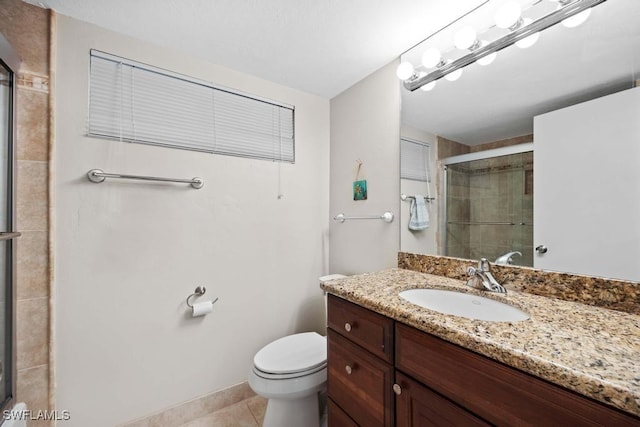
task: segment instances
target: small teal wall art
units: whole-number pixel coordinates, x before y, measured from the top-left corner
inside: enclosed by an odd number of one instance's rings
[[[353,188],[354,200],[366,200],[367,198],[367,184],[366,180],[358,180],[353,183]]]
[[[363,163],[361,159],[356,160],[358,165],[357,167],[355,180],[353,183],[353,197],[354,201],[363,200],[367,200],[367,184],[366,180],[360,180],[360,174]]]

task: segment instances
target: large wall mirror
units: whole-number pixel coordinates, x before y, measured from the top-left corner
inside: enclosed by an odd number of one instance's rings
[[[441,77],[430,90],[402,91],[402,170],[408,166],[405,153],[412,144],[427,147],[423,162],[428,171],[424,180],[401,176],[401,251],[444,255],[472,259],[485,257],[490,260],[550,270],[629,280],[640,281],[640,156],[640,58],[640,1],[608,0],[592,8],[587,20],[576,28],[557,24],[542,31],[536,43],[526,49],[513,45],[501,50],[490,65],[470,64],[454,82]],[[444,51],[451,48],[452,26],[405,53],[400,60],[419,64],[425,49],[431,46]],[[413,227],[420,212],[426,213],[427,227]],[[527,4],[558,3],[550,0],[538,0]],[[413,199],[425,200],[426,212]],[[418,219],[425,223],[424,213]]]

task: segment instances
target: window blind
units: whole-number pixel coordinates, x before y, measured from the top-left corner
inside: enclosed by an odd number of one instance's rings
[[[214,86],[209,83],[94,50],[90,51],[89,116],[89,135],[125,141],[229,155],[289,162],[293,163],[295,159],[294,140],[294,107],[224,88]]]
[[[407,139],[401,139],[400,143],[401,149],[401,178],[419,181],[430,182],[430,146],[427,144],[409,140]]]

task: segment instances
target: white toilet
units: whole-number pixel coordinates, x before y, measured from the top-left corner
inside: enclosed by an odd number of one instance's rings
[[[326,426],[326,416],[321,422],[321,414],[324,410],[323,394],[326,389],[327,373],[327,350],[326,337],[314,332],[306,332],[283,337],[268,344],[255,354],[253,366],[249,373],[248,382],[255,393],[268,399],[263,427],[315,427]],[[332,275],[319,278],[321,282],[343,277],[342,275]]]
[[[326,338],[315,332],[306,332],[281,338],[263,347],[254,357],[254,365],[250,372],[248,380],[250,386],[257,394],[269,399],[262,427],[320,427],[320,406],[319,393],[326,389],[327,368]]]

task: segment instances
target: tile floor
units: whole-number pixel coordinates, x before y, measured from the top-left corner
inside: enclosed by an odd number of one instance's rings
[[[180,427],[261,427],[265,412],[267,400],[260,396],[254,396],[200,418],[179,426]]]

